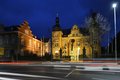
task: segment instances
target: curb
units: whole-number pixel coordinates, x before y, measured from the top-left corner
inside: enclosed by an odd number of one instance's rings
[[[88,66],[79,66],[65,65],[40,65],[38,66],[44,67],[57,68],[69,68],[74,69],[75,67],[75,69],[88,70],[107,70],[120,71],[120,68],[115,67],[103,66],[98,67]],[[36,64],[36,66],[37,66],[37,65]]]
[[[107,66],[103,67],[105,66],[97,67],[93,67],[83,66],[85,67],[81,66],[76,66],[76,69],[83,70],[84,70],[88,71],[86,70],[91,71],[107,71],[116,72],[120,72],[120,68],[111,67]]]
[[[89,70],[89,69],[92,70],[110,70],[110,68],[106,67],[95,67],[83,66],[76,66],[64,65],[53,65],[53,68],[74,68],[78,69]]]

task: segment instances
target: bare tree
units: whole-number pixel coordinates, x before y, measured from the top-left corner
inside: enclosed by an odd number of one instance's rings
[[[86,18],[85,21],[84,25],[82,26],[88,28],[91,34],[91,40],[90,41],[91,45],[90,45],[92,48],[92,57],[94,58],[96,53],[95,52],[93,44],[94,44],[94,40],[97,40],[95,39],[99,40],[100,43],[102,39],[103,41],[104,39],[103,37],[101,40],[101,36],[102,36],[110,31],[110,25],[105,17],[100,14],[101,13],[94,13],[96,12],[92,13],[92,15]]]
[[[110,25],[105,17],[100,14],[101,13],[96,13],[95,19],[91,16],[90,16],[85,19],[85,23],[84,26],[88,28],[91,26],[92,23],[93,25],[94,19],[96,23],[97,23],[100,30],[99,29],[100,34],[99,32],[100,35],[106,34],[105,33],[110,31]]]

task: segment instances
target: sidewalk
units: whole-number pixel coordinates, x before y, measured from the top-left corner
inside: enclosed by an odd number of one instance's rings
[[[62,62],[46,62],[42,63],[44,66],[47,66],[45,65],[50,66],[54,68],[74,68],[78,70],[84,70],[97,71],[105,71],[103,70],[107,71],[105,70],[109,71],[107,70],[115,72],[120,72],[120,64],[116,63],[87,63],[89,62],[84,63],[80,63],[76,62],[78,63],[68,62],[70,63]]]

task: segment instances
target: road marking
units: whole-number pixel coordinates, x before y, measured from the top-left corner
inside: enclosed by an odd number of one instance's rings
[[[21,80],[19,79],[14,79],[12,78],[0,77],[0,80]]]
[[[6,72],[0,72],[1,75],[8,75],[15,76],[28,77],[32,77],[37,78],[35,77],[39,78],[43,78],[54,79],[63,79],[61,78],[54,77],[46,76],[35,75],[25,74],[16,73]],[[8,78],[7,80],[9,80]]]
[[[79,69],[80,68],[84,68],[86,70],[102,70],[102,67],[93,67],[89,66],[91,67],[85,66],[77,66],[75,67]]]
[[[98,80],[107,80],[105,79],[97,78],[93,78],[91,79]]]
[[[76,66],[77,69],[81,69],[90,70],[96,71],[103,70],[101,71],[105,70],[103,71],[109,70],[111,72],[120,72],[119,70],[120,68],[116,67],[108,67],[110,66],[106,67],[99,67],[87,66]]]
[[[70,70],[70,68],[55,68],[53,69],[62,70]]]
[[[72,70],[72,71],[68,73],[65,77],[67,77],[73,73],[75,69]]]
[[[68,68],[69,67],[70,68],[72,66],[68,65],[53,65],[53,67],[64,67]]]

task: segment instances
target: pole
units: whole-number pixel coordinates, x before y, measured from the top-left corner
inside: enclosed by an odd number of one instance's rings
[[[108,56],[109,54],[109,31],[108,33]]]
[[[114,7],[114,22],[115,34],[115,58],[117,64],[117,42],[116,29],[116,7]]]
[[[51,38],[51,42],[50,40],[51,44],[50,42],[51,48],[51,63],[52,61],[52,35]]]

